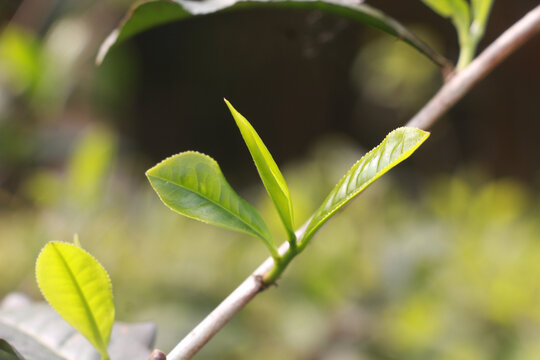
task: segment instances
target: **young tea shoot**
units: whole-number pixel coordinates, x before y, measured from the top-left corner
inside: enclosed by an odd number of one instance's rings
[[[225,101],[251,154],[262,181],[277,210],[289,237],[289,248],[285,253],[280,255],[266,224],[256,209],[237,194],[227,182],[216,161],[205,155],[190,150],[170,157],[148,170],[146,174],[152,186],[162,201],[174,211],[197,220],[255,236],[263,241],[274,260],[274,268],[264,277],[263,282],[269,284],[275,282],[293,258],[302,251],[319,228],[340,209],[379,177],[411,155],[428,137],[429,133],[415,128],[405,127],[394,130],[375,148],[359,160],[345,175],[328,196],[321,206],[311,217],[300,239],[296,239],[293,226],[293,207],[286,181],[269,151],[251,124],[226,99]]]

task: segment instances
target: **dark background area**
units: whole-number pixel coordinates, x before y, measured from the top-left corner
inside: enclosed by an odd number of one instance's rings
[[[279,10],[256,10],[211,16],[164,26],[141,35],[129,44],[139,70],[132,106],[121,118],[121,127],[141,150],[156,160],[176,152],[195,148],[213,155],[228,168],[251,164],[221,99],[225,96],[255,125],[278,160],[284,162],[302,156],[319,137],[327,133],[340,133],[353,138],[366,148],[373,147],[390,129],[404,124],[417,109],[410,108],[405,111],[369,101],[355,91],[351,81],[351,69],[357,50],[378,35],[363,26],[322,14]],[[475,88],[432,129],[433,137],[414,162],[417,169],[427,173],[451,172],[463,164],[478,163],[495,176],[514,176],[526,181],[537,181],[540,162],[520,161],[540,151],[540,144],[536,135],[540,129],[540,72],[536,70],[540,53],[540,38],[536,38],[514,54]],[[371,3],[406,24],[424,24],[441,39],[442,52],[451,59],[456,59],[458,50],[454,29],[449,22],[444,22],[418,1],[376,1]],[[495,2],[485,39],[480,45],[480,50],[535,5],[534,1]]]
[[[95,114],[119,130],[126,147],[147,159],[145,165],[186,149],[196,149],[212,155],[244,185],[256,179],[256,173],[250,170],[250,160],[222,101],[224,96],[255,125],[280,163],[301,158],[320,137],[331,132],[346,135],[368,150],[393,128],[403,125],[423,105],[442,83],[440,74],[415,86],[407,86],[387,96],[397,98],[422,86],[421,100],[400,107],[383,101],[374,102],[353,84],[362,81],[361,76],[353,79],[354,61],[361,49],[384,34],[346,20],[318,13],[279,9],[273,10],[247,10],[208,16],[161,26],[138,36],[114,49],[100,68],[93,68],[93,58],[101,41],[123,15],[127,2],[120,1],[107,3],[27,0],[16,13],[13,22],[38,34],[45,34],[56,18],[69,14],[81,14],[92,27],[92,41],[75,75],[80,78],[113,78],[109,83],[97,81],[97,85],[76,85],[69,95],[68,112],[91,106]],[[536,37],[513,55],[476,87],[434,127],[432,139],[426,144],[427,150],[411,161],[416,171],[427,174],[450,173],[459,167],[477,164],[496,177],[512,176],[528,182],[537,182],[540,162],[520,160],[540,151],[540,143],[536,138],[539,128],[540,72],[536,70],[540,53],[540,38]],[[454,62],[458,54],[456,35],[450,21],[444,21],[419,1],[370,1],[370,5],[377,7],[407,25],[420,25],[423,33],[436,39],[435,48]],[[535,5],[535,1],[496,1],[484,40],[480,44],[479,51]],[[22,2],[10,1],[3,5],[0,21],[8,20]],[[3,181],[13,184],[20,169],[9,168],[10,179]],[[374,63],[382,61],[383,54],[368,60]],[[422,63],[432,71],[436,71],[434,65]],[[31,126],[36,120],[24,119]]]

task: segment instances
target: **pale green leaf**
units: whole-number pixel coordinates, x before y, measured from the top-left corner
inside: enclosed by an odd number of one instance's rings
[[[467,65],[473,59],[476,44],[472,41],[470,33],[471,21],[470,7],[468,2],[465,0],[421,0],[429,7],[440,15],[451,19],[457,32],[460,46],[460,57],[457,65],[457,69],[461,69]]]
[[[36,275],[38,284],[43,295],[52,307],[71,325],[90,341],[100,353],[103,359],[109,359],[107,350],[115,315],[111,282],[106,271],[97,260],[84,250],[73,244],[60,242],[50,242],[42,250],[36,262]]]
[[[364,156],[352,167],[338,183],[325,200],[319,209],[315,212],[307,226],[303,236],[300,242],[300,247],[305,246],[316,231],[332,216],[340,209],[379,177],[410,156],[428,137],[429,133],[415,128],[407,127],[403,127],[395,130],[388,134],[386,138],[379,145]]]
[[[227,182],[216,161],[206,155],[196,152],[188,151],[173,156],[166,159],[147,171],[146,174],[153,188],[164,203],[173,210],[181,214],[200,221],[245,233],[255,236],[263,240],[269,249],[276,255],[276,248],[267,226],[255,208],[239,196]]]
[[[102,44],[97,57],[97,63],[101,62],[111,47],[137,34],[157,26],[172,22],[221,12],[240,11],[252,8],[280,8],[297,9],[309,11],[318,11],[347,19],[379,29],[408,43],[428,57],[439,66],[444,67],[448,65],[448,61],[432,49],[397,21],[378,10],[367,5],[355,3],[351,1],[331,0],[220,0],[205,1],[176,0],[172,1],[147,1],[136,3],[128,13],[121,24],[116,28]]]
[[[422,0],[425,4],[429,6],[432,10],[436,12],[443,17],[463,16],[466,12],[467,14],[469,6],[466,0]]]
[[[288,234],[290,239],[294,239],[293,209],[289,190],[285,180],[273,158],[264,143],[255,130],[243,115],[241,115],[226,99],[225,101],[231,112],[254,161],[262,181],[267,191],[275,206]]]
[[[472,23],[470,31],[472,36],[476,42],[480,41],[484,34],[487,22],[494,0],[471,0],[472,16]]]
[[[473,17],[475,21],[479,21],[485,23],[486,21],[494,1],[495,0],[472,0],[471,2]]]
[[[422,0],[423,2],[440,15],[451,19],[459,33],[464,32],[468,33],[471,21],[470,16],[470,10],[468,2],[465,0]]]

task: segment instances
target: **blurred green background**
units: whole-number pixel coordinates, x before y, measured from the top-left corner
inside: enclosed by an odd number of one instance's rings
[[[258,180],[256,171],[222,99],[225,95],[253,124],[279,163],[291,188],[297,224],[303,223],[348,168],[390,130],[405,123],[442,84],[437,68],[409,47],[374,30],[316,12],[274,10],[238,12],[167,25],[140,35],[112,51],[101,67],[93,65],[98,47],[130,5],[130,0],[86,1],[24,0],[0,4],[0,298],[18,290],[40,299],[32,269],[40,248],[49,240],[69,240],[78,232],[83,246],[98,258],[111,274],[119,320],[156,322],[159,328],[157,347],[168,350],[226,296],[266,257],[264,246],[253,238],[204,225],[177,215],[162,205],[144,178],[144,171],[162,158],[190,148],[215,156],[232,185],[263,213],[277,239],[285,237],[277,215]],[[309,249],[292,264],[277,287],[260,295],[196,357],[202,359],[532,359],[540,355],[540,249],[539,154],[540,74],[537,68],[540,46],[538,37],[529,43],[485,80],[432,129],[432,137],[412,158],[376,183],[319,232]],[[442,53],[455,60],[458,46],[451,26],[419,2],[373,1],[368,2],[402,21]],[[523,0],[511,2],[496,1],[482,48],[537,3]]]

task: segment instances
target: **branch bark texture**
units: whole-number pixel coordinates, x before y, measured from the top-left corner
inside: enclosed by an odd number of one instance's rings
[[[421,110],[406,124],[406,125],[426,130],[432,126],[443,114],[466,94],[471,88],[488,74],[499,64],[522,45],[540,31],[540,4],[507,30],[468,66],[453,76]],[[243,308],[260,292],[266,288],[262,280],[264,275],[272,269],[274,264],[273,259],[270,257],[263,263],[174,348],[167,356],[167,360],[183,360],[190,359],[199,350],[235,315]],[[286,241],[278,250],[281,255],[287,251],[289,245]],[[296,232],[297,238],[302,238],[304,227]]]

